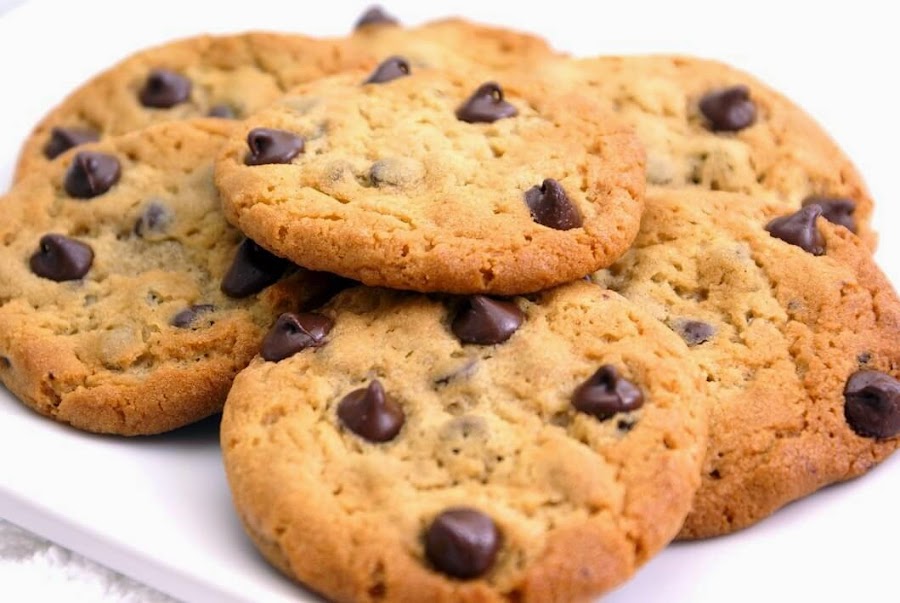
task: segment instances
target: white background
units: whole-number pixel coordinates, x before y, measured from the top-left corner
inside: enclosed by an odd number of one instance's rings
[[[560,49],[583,55],[640,52],[682,52],[720,59],[750,71],[799,102],[825,126],[859,166],[877,202],[875,226],[883,234],[878,258],[895,283],[900,282],[900,242],[893,231],[900,219],[898,174],[900,37],[889,3],[679,2],[416,2],[396,0],[386,7],[408,24],[451,14],[538,32]],[[0,397],[0,514],[184,599],[227,601],[294,600],[300,592],[262,564],[244,538],[234,518],[218,458],[214,424],[174,435],[128,442],[79,434],[35,417],[3,393]],[[900,537],[900,456],[863,478],[794,505],[749,531],[713,542],[675,546],[649,564],[637,578],[609,599],[620,602],[687,601],[897,600],[895,547]],[[207,3],[182,1],[122,2],[30,0],[0,19],[0,190],[7,186],[18,146],[36,119],[85,78],[141,46],[191,34],[262,28],[333,36],[346,33],[367,2],[256,1]]]

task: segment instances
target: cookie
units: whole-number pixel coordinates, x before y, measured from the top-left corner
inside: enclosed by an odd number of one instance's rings
[[[872,468],[900,445],[900,316],[897,296],[872,260],[867,246],[845,228],[826,221],[820,207],[810,206],[786,215],[783,203],[732,193],[650,188],[641,229],[633,249],[616,264],[594,276],[596,281],[617,291],[679,333],[690,346],[692,358],[704,370],[712,398],[709,448],[701,487],[681,534],[684,539],[726,534],[757,522],[787,503],[831,483],[855,477]]]
[[[373,64],[374,59],[356,52],[342,40],[318,40],[302,36],[270,33],[248,33],[236,35],[201,36],[179,40],[137,52],[84,84],[71,94],[36,126],[21,151],[15,177],[18,182],[28,173],[43,170],[50,160],[69,148],[103,137],[124,134],[159,122],[209,116],[240,119],[268,105],[288,89],[300,83],[348,68]]]
[[[48,167],[48,173],[28,176],[1,200],[5,215],[0,228],[0,381],[36,411],[83,430],[130,435],[163,432],[220,411],[233,376],[258,352],[261,338],[281,311],[299,309],[328,279],[296,269],[247,240],[224,220],[213,183],[212,168],[214,154],[235,126],[219,119],[165,123],[68,152]]]
[[[752,76],[719,62],[679,56],[635,56],[631,57],[602,57],[572,61],[555,61],[545,67],[545,73],[606,104],[634,128],[647,151],[647,184],[668,187],[698,186],[707,189],[742,193],[783,203],[786,212],[811,203],[822,206],[826,219],[852,229],[874,247],[875,237],[869,226],[873,203],[858,171],[822,128],[799,107]]]
[[[242,131],[227,144],[216,165],[216,178],[228,220],[271,251],[310,269],[332,272],[372,285],[428,292],[517,294],[539,290],[581,277],[615,260],[627,249],[638,228],[643,190],[643,152],[631,132],[590,100],[522,77],[487,83],[453,72],[414,68],[402,57],[391,57],[369,73],[348,73],[306,84],[245,121]]]
[[[225,467],[238,512],[250,537],[271,563],[306,586],[335,601],[574,601],[604,592],[621,583],[677,532],[697,484],[704,450],[706,416],[700,379],[683,342],[665,327],[617,295],[582,280],[526,299],[448,298],[365,288],[345,291],[317,314],[283,317],[267,337],[263,355],[237,377],[223,413],[221,439]],[[301,346],[294,324],[303,325],[308,334]]]

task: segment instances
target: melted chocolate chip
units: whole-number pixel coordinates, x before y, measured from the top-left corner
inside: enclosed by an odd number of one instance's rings
[[[381,63],[363,84],[382,83],[386,83],[396,79],[410,75],[411,69],[409,62],[405,58],[398,56],[392,56]]]
[[[373,442],[386,442],[392,440],[399,432],[405,421],[405,415],[402,407],[385,393],[381,383],[377,380],[373,380],[368,387],[356,390],[344,397],[340,402],[337,409],[337,414],[343,425],[360,437]]]
[[[587,380],[576,389],[572,398],[573,405],[579,411],[593,416],[599,420],[605,420],[620,412],[629,412],[640,408],[643,404],[643,396],[641,390],[633,383],[621,377],[615,367],[611,365],[603,365]]]
[[[517,109],[511,104],[505,101],[501,87],[496,82],[487,82],[479,87],[456,111],[456,116],[459,120],[469,123],[491,123],[500,119],[512,117],[517,115]]]
[[[425,552],[430,563],[438,570],[450,576],[461,579],[470,579],[478,577],[488,571],[494,562],[500,547],[502,538],[497,526],[490,517],[475,509],[464,507],[446,509],[432,521],[425,534]]]
[[[355,24],[354,29],[359,29],[366,26],[375,25],[396,25],[399,23],[397,19],[385,12],[382,7],[377,5],[369,8],[362,14]]]
[[[885,373],[871,370],[860,370],[851,375],[846,384],[844,392],[845,402],[844,411],[846,421],[855,433],[864,437],[881,439],[894,437],[900,433],[900,381]]]
[[[802,206],[817,205],[822,209],[822,216],[827,220],[837,225],[843,226],[855,234],[857,231],[857,227],[854,216],[856,204],[852,199],[846,198],[837,198],[818,196],[812,196],[807,198],[802,202]]]
[[[116,157],[98,152],[83,151],[76,154],[65,176],[64,187],[67,193],[73,198],[90,199],[105,193],[119,180],[121,173],[119,161]]]
[[[150,233],[156,233],[164,231],[166,227],[172,220],[172,215],[169,209],[164,205],[155,201],[151,201],[144,210],[143,214],[135,223],[133,230],[135,234],[140,237],[144,237]]]
[[[249,296],[259,292],[278,281],[289,265],[288,261],[278,257],[264,249],[249,239],[245,239],[238,248],[232,263],[221,284],[221,290],[230,297],[241,298]]]
[[[237,115],[234,109],[230,106],[226,104],[218,104],[210,108],[207,114],[210,117],[214,117],[224,119],[236,119]]]
[[[195,320],[201,315],[211,312],[215,310],[215,306],[211,304],[197,304],[184,309],[179,312],[171,319],[170,324],[175,327],[180,328],[189,328]]]
[[[51,136],[43,149],[44,155],[49,159],[53,159],[68,150],[77,146],[87,143],[97,141],[99,137],[98,133],[87,129],[54,127],[51,132]]]
[[[524,313],[512,302],[495,300],[485,296],[476,295],[470,298],[459,313],[455,317],[451,325],[451,330],[461,342],[483,345],[489,345],[501,343],[509,339],[524,321]]]
[[[162,69],[152,70],[139,94],[139,99],[142,105],[153,108],[169,108],[188,100],[191,90],[191,81],[182,75],[172,71]]]
[[[38,276],[58,282],[81,279],[90,269],[94,255],[90,246],[80,241],[57,234],[47,234],[40,239],[39,248],[30,258],[30,268]]]
[[[541,186],[535,186],[525,192],[525,201],[530,211],[533,220],[539,224],[558,230],[567,230],[582,226],[582,219],[577,209],[568,197],[559,182],[553,179],[545,179]]]
[[[700,321],[684,319],[676,321],[673,326],[675,331],[681,336],[688,346],[694,346],[702,344],[710,340],[715,334],[715,328],[710,324]]]
[[[254,128],[247,136],[249,151],[245,157],[245,164],[253,166],[268,164],[286,164],[299,154],[304,151],[304,139],[292,133],[282,130],[263,128]]]
[[[739,85],[723,89],[712,91],[703,96],[699,103],[699,108],[701,112],[708,121],[709,128],[714,131],[739,131],[752,125],[756,119],[756,105],[750,98],[750,92],[746,86]]]
[[[332,320],[322,314],[308,313],[283,313],[264,338],[261,349],[261,355],[265,360],[277,362],[291,356],[304,349],[323,345],[325,336],[329,333],[334,324]]]
[[[816,256],[824,255],[825,251],[825,239],[816,225],[816,219],[824,212],[820,206],[813,204],[805,206],[793,214],[776,218],[769,222],[765,228],[771,235],[788,243],[796,246]]]

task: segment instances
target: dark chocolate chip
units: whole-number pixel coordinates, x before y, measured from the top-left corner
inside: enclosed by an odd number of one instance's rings
[[[505,101],[502,89],[496,82],[487,82],[479,87],[456,111],[456,116],[459,120],[469,123],[491,123],[500,119],[512,117],[517,115],[517,109],[511,104]]]
[[[380,83],[385,83],[411,74],[411,68],[409,63],[405,58],[398,56],[392,56],[381,63],[363,84]]]
[[[793,214],[776,218],[769,222],[765,228],[771,235],[788,243],[797,246],[814,255],[819,256],[825,254],[825,239],[816,225],[816,219],[824,212],[820,206],[813,204],[805,206]]]
[[[54,127],[51,132],[51,135],[43,150],[45,156],[49,159],[53,159],[68,150],[77,146],[87,143],[96,141],[100,138],[97,132],[90,130],[78,128],[68,128]]]
[[[482,575],[490,569],[494,562],[501,545],[502,536],[493,520],[485,514],[475,509],[464,507],[456,507],[445,510],[432,521],[425,534],[425,552],[430,563],[438,570],[447,575],[461,579],[471,579]]]
[[[884,372],[870,370],[860,370],[851,375],[846,384],[844,392],[845,402],[844,411],[846,421],[855,433],[864,437],[881,439],[894,437],[900,433],[900,381]]]
[[[544,226],[559,230],[567,230],[582,226],[582,219],[577,209],[568,197],[559,182],[553,179],[545,179],[541,186],[535,186],[525,192],[525,201],[535,222]]]
[[[400,22],[394,17],[386,13],[382,7],[376,5],[368,8],[355,23],[354,29],[359,29],[365,26],[376,25],[396,25]]]
[[[572,397],[572,403],[578,411],[589,414],[602,421],[607,419],[620,412],[629,412],[640,408],[643,404],[643,396],[641,390],[633,383],[621,377],[615,367],[611,365],[603,365],[587,380],[576,389]]]
[[[163,232],[172,219],[172,215],[169,209],[164,205],[155,201],[151,201],[146,207],[142,215],[135,223],[133,230],[137,236],[142,237],[150,233]]]
[[[500,301],[485,296],[477,295],[468,299],[461,310],[455,317],[451,325],[451,330],[461,342],[484,345],[498,344],[508,340],[524,321],[524,314],[514,302]]]
[[[218,104],[210,108],[207,114],[210,117],[225,119],[237,119],[237,113],[232,106],[225,104]]]
[[[184,309],[177,313],[171,320],[170,324],[175,327],[180,328],[189,328],[195,320],[201,315],[211,312],[215,310],[215,306],[211,304],[197,304]]]
[[[702,97],[699,103],[700,110],[708,122],[709,128],[714,131],[739,131],[752,125],[756,119],[756,105],[750,98],[749,89],[742,84],[728,88],[711,91]]]
[[[241,298],[249,296],[259,292],[278,281],[287,269],[289,262],[272,254],[249,239],[245,239],[238,248],[232,263],[221,284],[221,290],[230,297]]]
[[[80,279],[90,270],[94,255],[90,246],[80,241],[57,234],[47,234],[40,239],[39,248],[30,258],[30,268],[38,276],[59,282]]]
[[[304,349],[323,345],[325,336],[329,333],[334,324],[332,320],[322,314],[308,313],[283,313],[264,338],[261,348],[261,355],[265,360],[277,362],[291,356]]]
[[[142,89],[139,94],[139,98],[142,105],[153,108],[169,108],[188,100],[191,90],[191,81],[180,74],[169,70],[158,69],[152,71],[148,76]]]
[[[83,151],[76,154],[65,176],[64,187],[67,193],[74,198],[85,199],[90,199],[105,193],[119,180],[121,174],[120,163],[116,157],[98,152]]]
[[[846,198],[838,198],[818,196],[812,196],[805,199],[802,203],[803,208],[809,205],[816,205],[822,208],[822,216],[827,220],[837,225],[843,226],[855,234],[857,231],[857,227],[854,216],[856,204],[852,199]]]
[[[373,380],[368,387],[356,390],[345,396],[340,402],[337,409],[337,414],[343,425],[360,437],[373,442],[386,442],[392,440],[399,432],[405,421],[405,413],[399,404],[385,393],[381,383],[377,380]]]
[[[715,334],[715,328],[711,325],[701,321],[685,319],[675,321],[673,325],[675,331],[681,336],[688,346],[694,346],[702,344],[710,340]]]
[[[282,130],[263,128],[255,128],[247,135],[247,142],[250,150],[245,157],[245,164],[253,166],[267,164],[286,164],[299,154],[304,151],[304,139],[292,133]]]

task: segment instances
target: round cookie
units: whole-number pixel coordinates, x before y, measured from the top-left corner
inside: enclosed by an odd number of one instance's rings
[[[223,413],[220,442],[236,508],[250,537],[270,562],[308,587],[335,601],[574,601],[604,592],[620,584],[677,532],[696,486],[705,446],[706,409],[699,376],[681,339],[620,296],[581,280],[532,297],[503,301],[482,297],[456,299],[365,288],[344,291],[316,314],[281,320],[268,336],[264,354],[237,377]],[[320,336],[306,340],[312,347],[274,345],[291,340],[295,319]]]
[[[732,193],[650,188],[640,234],[632,250],[610,268],[593,276],[594,280],[618,292],[681,334],[690,346],[692,358],[704,370],[712,399],[709,445],[702,485],[680,537],[699,538],[732,532],[764,518],[782,506],[831,483],[852,478],[865,472],[900,446],[900,304],[894,291],[875,265],[867,247],[850,232],[821,218],[819,208],[808,207],[785,218],[783,204]]]
[[[876,238],[870,227],[872,200],[858,171],[819,125],[791,101],[748,74],[719,62],[680,56],[628,56],[545,62],[545,72],[564,84],[605,103],[634,129],[647,151],[647,184],[670,187],[700,186],[707,189],[737,192],[782,202],[786,210],[795,210],[805,202],[820,203],[828,220],[853,228],[874,248]]]
[[[242,118],[268,105],[292,86],[348,68],[372,65],[371,53],[361,54],[342,40],[320,40],[298,35],[255,32],[236,35],[211,36],[207,35],[179,40],[137,52],[84,84],[73,92],[36,126],[21,151],[15,177],[17,182],[30,172],[43,170],[51,159],[68,148],[101,137],[124,134],[159,122],[209,116]]]
[[[308,268],[332,272],[372,285],[421,291],[512,294],[535,291],[581,277],[616,260],[627,248],[637,231],[643,196],[643,152],[631,132],[590,100],[529,79],[510,77],[497,84],[449,72],[413,68],[402,57],[393,57],[369,73],[348,73],[305,84],[246,121],[242,130],[225,147],[216,165],[216,178],[228,220],[270,250]]]
[[[258,352],[260,340],[279,312],[297,309],[325,286],[324,277],[297,270],[247,241],[223,219],[212,177],[213,156],[235,125],[218,119],[157,124],[149,129],[72,150],[48,167],[48,173],[27,177],[1,200],[5,214],[0,229],[0,381],[36,411],[84,430],[127,435],[155,433],[179,427],[220,410],[234,375]]]

